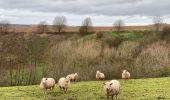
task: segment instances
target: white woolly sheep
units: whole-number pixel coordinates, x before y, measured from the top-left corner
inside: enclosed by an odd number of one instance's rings
[[[119,81],[117,80],[111,80],[111,81],[104,83],[104,92],[107,97],[108,100],[110,95],[112,98],[112,100],[113,100],[113,98],[115,95],[117,99],[117,97],[120,92],[120,88],[121,86]]]
[[[76,81],[78,77],[78,74],[76,73],[72,74],[67,75],[66,79],[67,78],[70,78],[70,81]]]
[[[127,80],[130,79],[130,74],[127,70],[123,70],[122,75],[122,79],[123,79]]]
[[[64,78],[66,77],[61,77],[63,78],[60,78],[58,82],[60,90],[66,91],[64,92],[66,93],[70,84],[70,77]]]
[[[96,79],[99,80],[103,80],[105,77],[104,73],[102,73],[98,70],[97,69],[96,75]]]
[[[54,89],[55,84],[55,80],[52,78],[42,78],[40,85],[40,88],[44,90],[50,89]]]

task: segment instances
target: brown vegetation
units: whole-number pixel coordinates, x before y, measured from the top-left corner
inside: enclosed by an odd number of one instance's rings
[[[96,35],[84,36],[80,36],[76,34],[59,34],[61,35],[53,34],[45,34],[47,35],[28,33],[24,34],[10,33],[6,35],[0,35],[0,67],[1,75],[0,85],[25,85],[38,84],[42,77],[53,77],[57,80],[61,77],[68,75],[66,74],[77,72],[79,75],[79,80],[95,80],[95,76],[96,70],[101,70],[105,75],[106,79],[117,78],[121,78],[122,69],[126,69],[131,72],[132,78],[160,77],[161,76],[169,76],[170,68],[169,69],[170,63],[170,47],[169,43],[165,40],[155,40],[151,42],[139,40],[135,41],[126,39],[120,35],[114,37],[110,35],[104,34],[101,38],[96,38]]]

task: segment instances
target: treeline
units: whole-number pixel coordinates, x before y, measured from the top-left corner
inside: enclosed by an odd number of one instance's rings
[[[34,31],[34,33],[41,33],[39,34],[46,33],[67,33],[66,30],[68,25],[67,24],[67,20],[65,16],[56,16],[53,21],[53,23],[54,24],[50,25],[45,21],[41,21],[39,24],[35,25],[36,29],[34,28],[32,28]],[[89,17],[88,17],[83,20],[81,25],[79,25],[81,26],[76,28],[80,28],[79,29],[78,33],[82,34],[82,35],[90,33],[96,31],[95,29],[94,31],[92,19]],[[159,16],[155,16],[157,17],[153,17],[153,24],[152,28],[147,29],[147,31],[153,31],[158,32],[162,30],[164,26],[165,27],[169,26],[169,25],[164,23],[164,21],[163,17]],[[7,34],[11,28],[12,26],[13,25],[9,23],[11,22],[7,20],[0,20],[0,33],[3,34]],[[125,24],[123,20],[119,19],[120,20],[116,20],[113,24],[113,31],[120,32],[127,31],[127,29],[125,29]],[[14,30],[14,28],[12,32],[14,32],[18,29]],[[26,29],[25,32],[27,32]],[[30,29],[31,30],[31,26]]]
[[[155,17],[155,30],[151,32],[144,31],[144,32],[137,31],[133,32],[124,32],[123,29],[124,24],[123,21],[119,20],[114,23],[114,27],[118,27],[116,32],[97,32],[94,34],[87,36],[88,34],[93,28],[91,19],[89,17],[84,20],[80,29],[80,34],[45,34],[48,30],[48,26],[45,21],[38,25],[37,30],[41,30],[40,34],[30,33],[20,34],[14,33],[10,33],[4,30],[8,29],[9,22],[3,21],[7,24],[0,27],[2,34],[0,34],[0,86],[17,86],[39,84],[42,77],[52,77],[56,79],[56,81],[61,77],[65,76],[68,74],[76,72],[79,74],[79,80],[91,80],[95,79],[96,70],[100,70],[105,73],[106,79],[117,78],[121,78],[120,74],[123,69],[126,69],[131,72],[132,78],[162,77],[169,76],[170,70],[169,66],[170,58],[170,30],[169,26],[163,27],[161,26],[163,22],[160,17]],[[53,27],[56,29],[56,33],[62,33],[66,27],[66,21],[65,17],[61,16],[55,18]]]
[[[0,38],[0,73],[1,79],[0,84],[3,85],[26,85],[38,83],[36,82],[40,80],[37,78],[38,74],[40,79],[42,77],[44,76],[40,76],[41,74],[45,76],[44,72],[37,72],[38,69],[39,71],[39,67],[37,66],[45,66],[46,61],[44,60],[47,58],[46,55],[47,52],[45,51],[49,48],[46,48],[49,46],[47,38],[43,38],[37,35],[29,34],[22,35],[14,34],[10,34],[6,35],[1,35]]]

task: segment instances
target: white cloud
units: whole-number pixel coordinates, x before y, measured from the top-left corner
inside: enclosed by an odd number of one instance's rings
[[[0,19],[7,19],[11,21],[12,23],[25,24],[34,24],[39,23],[39,22],[44,20],[51,24],[55,16],[60,15],[65,15],[67,18],[69,26],[70,25],[80,25],[82,21],[85,17],[90,16],[93,20],[94,25],[112,25],[113,22],[118,19],[122,19],[125,21],[126,25],[134,25],[138,24],[139,25],[148,24],[152,23],[152,16],[161,15],[161,16],[165,16],[167,22],[169,22],[169,17],[170,9],[169,11],[170,1],[168,0],[117,0],[1,0],[0,3]]]

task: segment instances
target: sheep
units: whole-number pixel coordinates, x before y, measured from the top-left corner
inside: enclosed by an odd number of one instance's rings
[[[113,100],[113,98],[115,95],[117,99],[117,97],[120,92],[120,88],[121,86],[119,81],[117,80],[111,80],[111,81],[104,83],[104,92],[107,97],[108,100],[110,95],[112,98],[112,100]]]
[[[130,74],[127,70],[123,70],[122,75],[122,79],[126,80],[130,79]]]
[[[52,78],[42,78],[40,85],[40,88],[47,91],[47,89],[52,89],[50,90],[54,89],[55,84],[55,80]]]
[[[97,69],[96,75],[96,79],[99,80],[103,80],[105,77],[104,73],[102,73],[98,70]]]
[[[74,81],[75,82],[77,80],[78,76],[78,74],[76,73],[72,74],[67,75],[67,77],[65,78],[69,78],[70,76],[70,81]]]
[[[64,89],[62,90],[66,93],[70,84],[70,80],[71,78],[70,77],[64,78],[66,77],[61,77],[63,78],[60,78],[58,82],[60,90]]]

